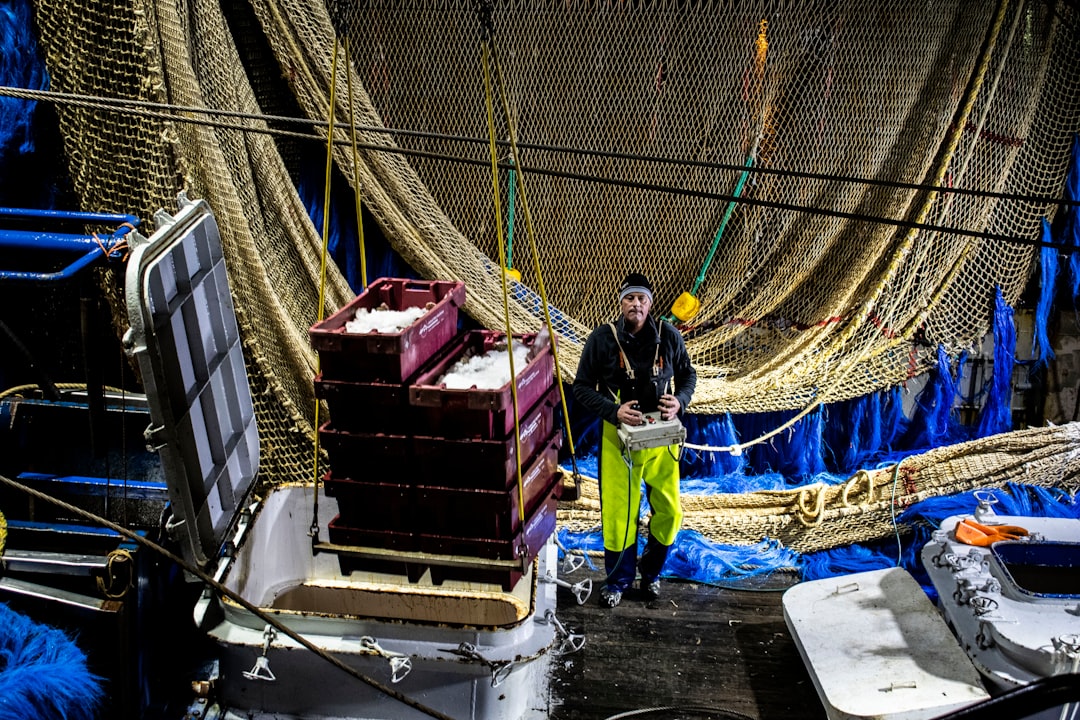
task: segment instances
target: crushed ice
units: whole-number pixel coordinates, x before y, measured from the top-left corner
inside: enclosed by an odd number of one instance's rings
[[[397,333],[408,327],[427,312],[427,308],[421,307],[412,307],[401,310],[390,310],[384,304],[374,309],[358,308],[354,314],[354,319],[345,322],[345,331],[349,333],[390,332]]]
[[[485,353],[477,355],[467,355],[456,362],[438,382],[448,389],[497,389],[507,384],[511,380],[510,372],[509,355],[506,349],[497,347]],[[528,360],[529,347],[516,338],[513,342],[514,370],[516,374],[520,374],[527,364]]]

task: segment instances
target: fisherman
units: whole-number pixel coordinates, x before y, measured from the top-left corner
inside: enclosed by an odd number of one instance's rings
[[[650,316],[654,288],[644,274],[630,272],[618,289],[621,318],[593,329],[584,347],[573,386],[574,398],[602,420],[603,428],[599,461],[599,478],[606,578],[600,593],[601,604],[614,609],[639,571],[641,594],[648,600],[657,600],[660,590],[659,575],[681,525],[679,455],[676,445],[639,449],[626,453],[617,431],[619,424],[642,426],[644,413],[659,411],[662,420],[672,420],[687,408],[696,385],[696,372],[692,366],[681,334],[671,323]],[[637,525],[642,480],[646,486],[647,499],[652,510],[648,539],[638,564],[637,551]]]

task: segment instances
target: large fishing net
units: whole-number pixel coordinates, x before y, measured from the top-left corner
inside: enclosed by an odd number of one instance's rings
[[[352,295],[332,263],[321,283],[322,242],[295,190],[297,158],[326,148],[282,133],[283,124],[256,115],[295,115],[323,124],[300,127],[325,137],[333,97],[336,166],[398,253],[423,277],[466,281],[468,314],[487,327],[534,331],[544,322],[543,296],[557,332],[561,375],[571,379],[588,330],[616,313],[614,288],[627,271],[645,271],[658,289],[655,312],[664,314],[684,291],[701,304],[683,330],[700,379],[691,412],[714,414],[810,409],[897,385],[933,365],[938,343],[955,353],[979,340],[990,328],[997,286],[1014,303],[1031,276],[1041,220],[1056,216],[1073,134],[1080,128],[1080,19],[1073,5],[1037,0],[943,1],[915,8],[908,2],[373,2],[289,0],[106,0],[97,3],[38,0],[34,12],[54,90],[80,96],[56,103],[69,167],[83,210],[134,213],[148,220],[182,191],[210,202],[221,230],[259,420],[264,478],[312,479],[315,406],[311,381],[317,364],[306,328]],[[511,284],[505,313],[501,254],[522,276]],[[492,172],[491,138],[499,168]]]

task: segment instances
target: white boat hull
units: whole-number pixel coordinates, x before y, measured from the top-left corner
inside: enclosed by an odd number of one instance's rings
[[[955,540],[955,529],[958,522],[969,516],[953,516],[945,520],[922,550],[922,561],[938,594],[942,613],[970,659],[994,693],[1020,688],[1040,678],[1080,671],[1080,597],[1070,593],[1035,592],[1019,584],[1002,559],[1006,545],[1018,545],[1019,541],[1005,541],[989,548],[973,546]],[[1021,526],[1032,533],[1028,542],[1064,547],[1080,542],[1080,520],[1009,516],[982,517],[982,523]],[[1080,711],[1074,706],[1048,712],[1044,716],[1071,720],[1080,719]],[[1027,549],[1038,549],[1033,543]]]
[[[312,512],[312,486],[286,485],[275,488],[264,499],[220,582],[357,671],[425,706],[460,720],[518,719],[532,716],[546,702],[546,658],[558,635],[552,618],[556,607],[555,585],[536,581],[556,565],[555,547],[550,541],[541,551],[536,564],[509,593],[494,585],[449,581],[440,586],[370,572],[341,576],[336,555],[312,552],[308,533]],[[266,622],[237,604],[208,594],[196,608],[196,621],[219,646],[219,678],[216,684],[218,701],[237,717],[332,719],[430,717],[337,668],[288,637],[275,633],[267,648]],[[319,513],[323,519],[336,514],[333,498],[321,497]],[[401,658],[412,667],[404,673]]]

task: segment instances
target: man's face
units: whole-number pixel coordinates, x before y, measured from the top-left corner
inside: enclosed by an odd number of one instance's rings
[[[636,328],[641,326],[645,321],[651,307],[651,300],[647,294],[639,292],[628,293],[620,302],[622,314],[627,323]]]

